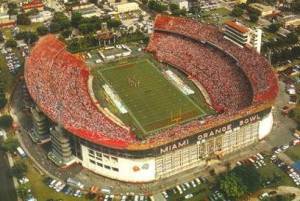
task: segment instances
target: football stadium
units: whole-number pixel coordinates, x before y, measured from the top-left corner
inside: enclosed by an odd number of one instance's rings
[[[41,38],[32,49],[25,66],[25,80],[29,93],[39,109],[55,124],[62,128],[50,133],[65,132],[65,135],[51,138],[56,154],[62,158],[71,155],[72,161],[80,163],[86,168],[101,175],[114,179],[130,182],[150,182],[168,177],[196,167],[206,167],[208,159],[223,158],[228,154],[239,150],[259,141],[269,134],[273,126],[272,107],[278,93],[278,80],[267,60],[261,56],[251,47],[241,47],[224,38],[223,31],[217,27],[197,22],[190,19],[158,15],[154,23],[154,30],[143,56],[127,58],[101,64],[96,67],[90,68],[83,59],[68,52],[64,43],[60,41],[53,35],[48,35]],[[63,141],[59,146],[57,141]]]

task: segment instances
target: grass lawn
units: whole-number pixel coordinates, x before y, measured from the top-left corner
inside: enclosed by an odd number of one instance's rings
[[[295,146],[288,149],[285,153],[286,155],[290,157],[293,161],[298,162],[296,161],[300,161],[300,145],[296,146]]]
[[[199,105],[188,96],[184,95],[181,91],[164,77],[158,68],[157,69],[150,60],[142,58],[144,59],[133,60],[135,61],[111,66],[101,69],[98,73],[103,80],[111,86],[111,87],[117,94],[123,102],[127,109],[129,114],[136,124],[142,130],[144,135],[159,128],[163,128],[174,124],[202,116],[207,114],[205,108],[205,103],[201,103],[204,105]]]
[[[27,176],[30,182],[31,189],[33,193],[33,194],[37,199],[38,200],[45,201],[50,198],[54,199],[55,200],[61,199],[64,201],[84,201],[87,199],[82,198],[78,198],[71,196],[66,195],[62,193],[58,193],[52,189],[47,186],[42,180],[46,178],[40,174],[36,169],[35,170],[31,161],[27,160],[26,163],[28,167],[28,169]]]
[[[19,26],[21,32],[23,31],[27,31],[36,32],[37,28],[42,25],[43,25],[43,23],[37,22],[38,23],[33,23],[30,25],[18,25],[18,28]],[[12,29],[10,28],[6,28],[0,31],[4,32],[3,33],[5,37],[5,38],[9,39],[12,38]]]
[[[275,165],[271,163],[267,163],[267,165],[258,169],[259,173],[261,174],[262,180],[268,180],[272,182],[273,179],[275,175],[279,178],[280,178],[276,186],[284,185],[285,186],[295,186],[294,182],[293,181],[288,175]]]
[[[231,11],[223,7],[222,8],[218,8],[213,10],[203,12],[202,16],[204,16],[204,18],[203,20],[208,23],[217,23],[222,24],[226,21],[233,18],[230,15]]]

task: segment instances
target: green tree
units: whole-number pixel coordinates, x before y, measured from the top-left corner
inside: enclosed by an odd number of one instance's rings
[[[168,8],[168,6],[158,1],[154,0],[150,0],[148,3],[148,5],[149,9],[153,10],[157,12],[162,12],[167,10]]]
[[[28,168],[26,164],[22,161],[17,161],[11,169],[11,175],[17,178],[18,179],[20,179],[25,176],[26,173]]]
[[[17,15],[17,21],[16,21],[18,25],[30,25],[31,24],[31,20],[29,18],[27,14],[21,14]]]
[[[32,44],[38,40],[38,35],[36,33],[32,32],[26,32],[25,39],[24,37],[24,42],[28,44]]]
[[[39,14],[39,10],[35,9],[33,9],[29,11],[26,13],[28,16],[33,16]]]
[[[61,30],[61,26],[58,24],[60,23],[52,22],[49,27],[50,32],[53,33],[57,33]]]
[[[45,35],[49,32],[48,28],[43,25],[41,27],[40,25],[37,29],[37,32],[39,36],[41,36]]]
[[[201,10],[200,6],[196,5],[195,5],[191,7],[190,12],[194,14],[195,15],[201,12]]]
[[[186,15],[186,9],[180,9],[178,5],[176,4],[170,4],[169,7],[172,14],[173,15],[177,16],[182,15]]]
[[[50,32],[52,33],[56,33],[66,29],[69,29],[71,27],[71,23],[67,16],[63,13],[61,12],[58,12],[54,13],[54,15],[50,25]]]
[[[221,191],[225,193],[227,197],[234,200],[237,200],[246,193],[246,188],[238,177],[232,174],[229,174],[225,176],[219,181],[219,183]]]
[[[0,30],[0,43],[3,43],[4,41],[4,37],[2,32]]]
[[[296,12],[300,13],[300,0],[295,0],[292,4],[292,9]]]
[[[294,44],[298,43],[298,35],[294,32],[292,32],[288,34],[287,33],[286,42],[290,44]]]
[[[16,35],[16,39],[19,40],[24,40],[25,43],[30,44],[31,44],[37,41],[38,39],[38,35],[36,33],[28,31],[24,31],[26,32],[20,32]]]
[[[29,186],[26,184],[21,184],[21,186],[20,184],[16,190],[17,190],[17,195],[23,200],[25,200],[31,195]]]
[[[7,153],[8,152],[12,153],[16,151],[16,150],[19,145],[19,143],[17,139],[12,137],[8,137],[3,143],[1,146],[3,150],[4,149]]]
[[[4,84],[2,80],[0,80],[0,109],[3,109],[5,106],[7,102],[7,97],[6,99],[5,93]]]
[[[17,4],[15,3],[8,3],[8,9],[7,14],[10,16],[18,14],[17,13]]]
[[[67,29],[63,31],[62,30],[61,34],[63,38],[67,38],[71,35],[72,31],[71,29]]]
[[[244,166],[237,166],[230,172],[240,178],[242,183],[244,184],[247,189],[248,192],[255,192],[260,188],[261,180],[260,174],[254,166],[246,166],[242,165]]]
[[[0,128],[4,129],[8,129],[12,126],[13,120],[11,116],[9,115],[4,115],[0,117]]]
[[[83,34],[87,34],[92,32],[93,30],[92,26],[89,25],[91,24],[80,24],[78,28],[81,33]]]
[[[231,13],[231,15],[235,17],[239,17],[243,15],[244,14],[244,10],[238,6],[235,6]]]
[[[71,21],[71,25],[76,28],[78,28],[78,27],[80,23],[83,18],[81,14],[77,12],[73,13],[72,12]]]
[[[268,30],[273,33],[277,32],[279,30],[280,26],[280,24],[278,23],[273,23],[269,25]]]
[[[10,39],[6,41],[5,46],[6,47],[12,48],[16,48],[17,46],[17,42],[15,40],[11,39]]]
[[[72,52],[78,52],[80,49],[80,45],[77,39],[73,39],[69,44],[68,46],[68,50]]]
[[[109,28],[116,28],[120,26],[121,25],[121,21],[119,21],[121,20],[111,19],[107,21],[107,24]]]
[[[7,103],[7,100],[5,96],[3,95],[1,95],[1,90],[0,93],[0,109],[3,109]]]
[[[250,21],[253,22],[257,22],[259,18],[259,14],[255,12],[251,12],[249,15]]]

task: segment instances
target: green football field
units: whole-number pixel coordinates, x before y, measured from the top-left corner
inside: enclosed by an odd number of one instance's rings
[[[160,70],[155,66],[149,58],[142,58],[129,61],[125,61],[111,65],[107,65],[99,70],[97,70],[97,75],[102,79],[102,85],[107,83],[119,97],[126,108],[128,112],[127,119],[130,118],[137,130],[140,130],[142,135],[144,136],[153,131],[196,118],[198,118],[207,114],[207,107],[196,102],[191,98],[182,93],[179,89],[166,79]],[[97,98],[97,92],[95,92],[96,96]]]

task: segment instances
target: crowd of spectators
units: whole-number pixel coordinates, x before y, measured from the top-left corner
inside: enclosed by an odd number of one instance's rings
[[[156,18],[154,27],[155,31],[164,31],[170,33],[174,33],[182,35],[191,38],[202,41],[206,41],[214,44],[229,54],[234,56],[237,60],[241,69],[242,69],[246,76],[249,80],[251,84],[254,96],[253,103],[256,103],[274,100],[277,95],[278,91],[278,85],[277,78],[273,72],[271,67],[267,60],[256,52],[254,48],[248,47],[240,47],[225,39],[222,30],[212,25],[202,24],[196,21],[190,19],[184,18],[175,17],[158,15]]]
[[[26,63],[25,76],[27,86],[31,95],[40,108],[54,121],[62,125],[71,132],[94,143],[106,145],[117,148],[138,145],[142,148],[148,148],[184,137],[208,128],[225,123],[262,110],[272,104],[278,93],[277,79],[266,59],[261,56],[251,47],[242,48],[225,39],[221,30],[211,25],[204,25],[189,19],[158,15],[155,20],[154,33],[151,38],[147,50],[154,53],[158,60],[169,64],[185,72],[200,83],[209,95],[212,106],[220,113],[216,116],[210,116],[200,120],[195,120],[158,131],[143,141],[138,141],[130,130],[119,126],[98,110],[90,97],[88,90],[88,80],[89,72],[83,61],[67,52],[63,43],[59,42],[54,36],[47,36],[41,39],[33,49]]]
[[[177,125],[159,132],[153,137],[148,139],[148,142],[163,143],[169,138],[183,138],[193,133],[197,133],[209,128],[258,112],[270,106],[277,96],[278,90],[278,82],[276,76],[267,60],[261,56],[251,47],[240,47],[225,39],[221,30],[214,26],[200,23],[190,19],[158,15],[155,20],[154,31],[146,50],[153,53],[159,60],[182,70],[201,83],[210,97],[212,106],[220,113],[216,116],[211,116],[207,117],[203,120],[194,120],[182,125]]]
[[[135,141],[135,137],[131,134],[129,129],[122,128],[113,122],[97,109],[95,105],[90,98],[88,90],[88,79],[89,73],[83,61],[77,58],[66,51],[63,43],[62,43],[53,36],[46,36],[39,41],[32,51],[30,56],[27,61],[25,71],[25,77],[28,90],[32,97],[41,109],[46,113],[49,118],[62,125],[69,131],[93,142],[107,145],[120,147],[125,146],[129,143]]]
[[[184,71],[198,81],[199,81],[206,90],[210,98],[213,107],[219,112],[238,110],[250,105],[252,100],[252,92],[251,85],[241,69],[237,65],[234,59],[228,56],[218,49],[206,43],[197,42],[180,36],[181,35],[170,34],[163,32],[155,32],[152,38],[152,42],[147,49],[156,53],[156,56],[159,61],[167,63]]]

